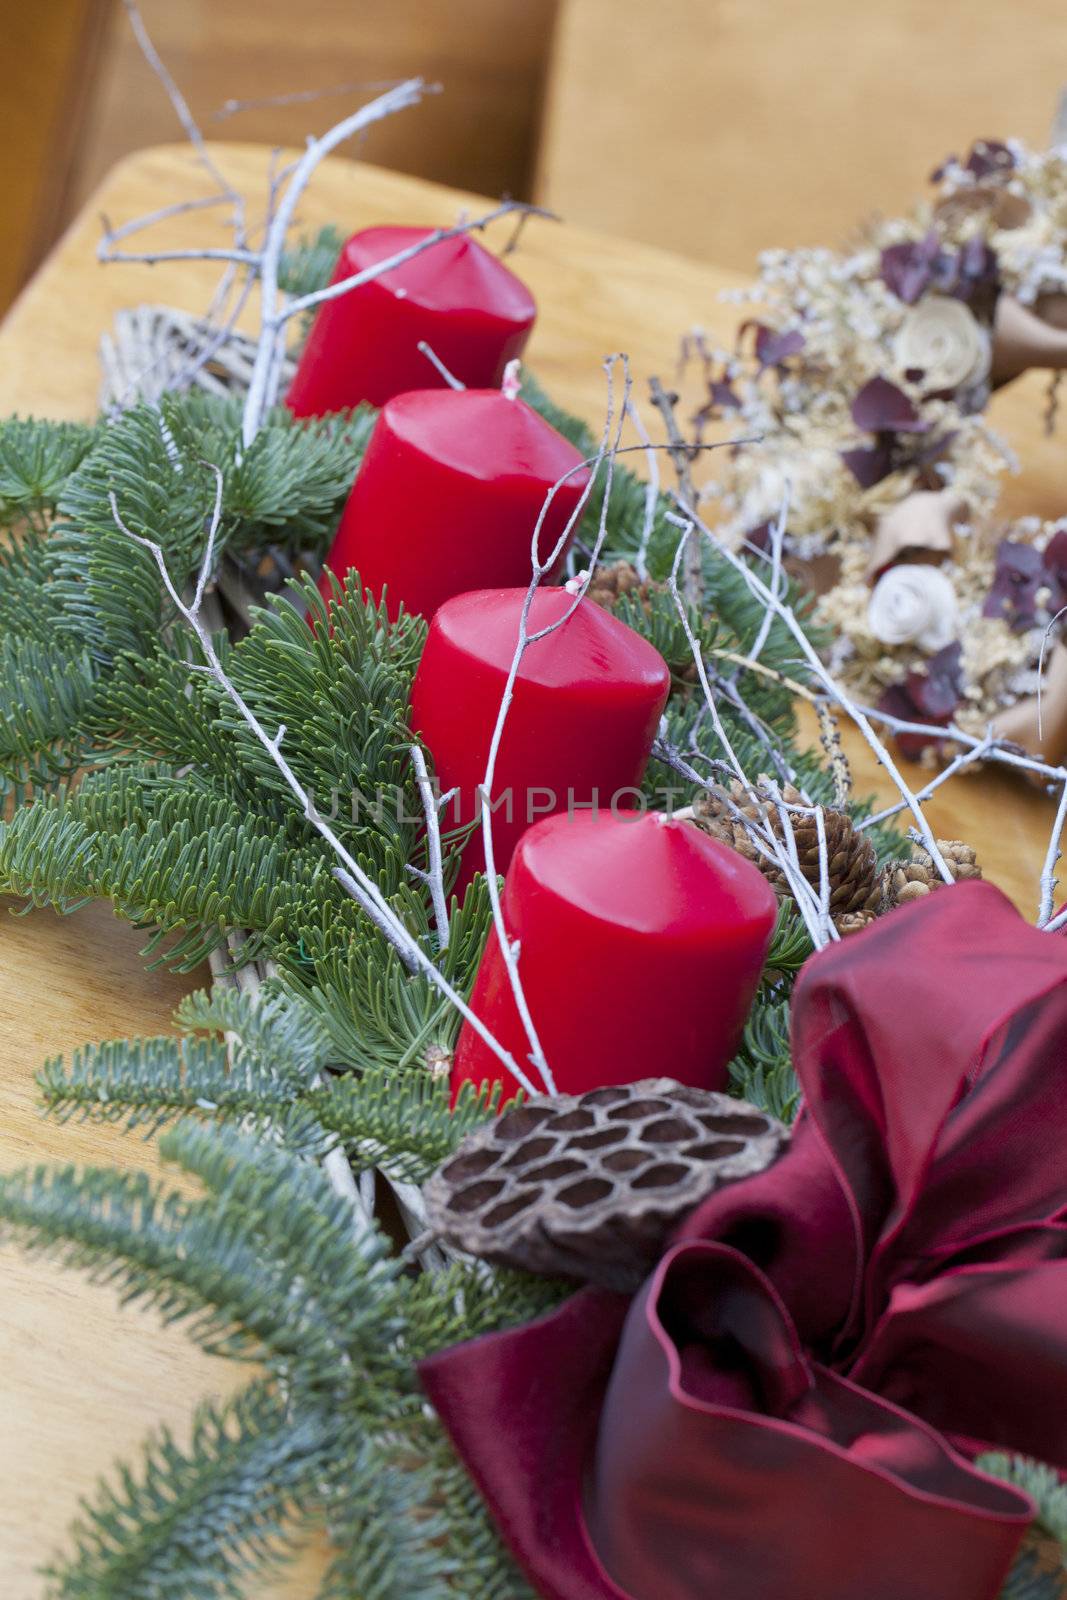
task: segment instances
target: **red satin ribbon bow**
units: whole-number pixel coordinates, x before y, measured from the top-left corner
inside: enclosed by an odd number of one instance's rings
[[[806,1105],[787,1155],[765,1173],[715,1194],[694,1213],[636,1299],[586,1290],[537,1323],[451,1349],[423,1364],[423,1383],[512,1549],[544,1600],[955,1600],[995,1600],[1034,1509],[1027,1498],[970,1465],[976,1442],[1018,1450],[1067,1469],[1067,941],[1031,929],[993,886],[969,882],[910,905],[808,962],[794,992],[792,1045]]]

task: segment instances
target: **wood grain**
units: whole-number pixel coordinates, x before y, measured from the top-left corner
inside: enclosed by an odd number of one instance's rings
[[[563,0],[549,81],[538,185],[541,198],[581,222],[751,272],[758,251],[778,246],[838,244],[872,211],[895,214],[908,206],[940,158],[980,137],[1017,135],[1040,147],[1047,142],[1057,98],[1067,78],[1067,10],[1059,0],[1021,0],[999,12],[961,0],[885,0],[862,6],[846,0],[661,0]]]
[[[0,1397],[6,1424],[0,1460],[0,1562],[5,1600],[37,1600],[42,1588],[34,1574],[100,1472],[117,1456],[130,1457],[143,1430],[161,1418],[180,1428],[199,1396],[229,1392],[238,1378],[231,1368],[198,1354],[178,1331],[160,1332],[151,1317],[117,1310],[111,1293],[7,1250],[0,1257]],[[38,1118],[32,1077],[43,1058],[90,1039],[164,1030],[186,981],[145,972],[137,957],[138,938],[99,906],[62,921],[48,913],[0,920],[0,1169],[38,1160],[153,1163],[153,1147],[92,1126],[58,1128]],[[536,294],[541,311],[529,358],[556,398],[599,426],[604,407],[603,356],[614,349],[631,353],[639,397],[651,372],[671,374],[678,333],[697,321],[725,330],[737,315],[715,299],[734,277],[660,250],[538,221],[528,229],[516,264]],[[0,413],[15,409],[60,417],[91,416],[98,386],[96,339],[120,307],[151,299],[199,310],[214,283],[211,270],[185,264],[99,267],[93,257],[101,209],[117,222],[203,188],[197,168],[184,146],[147,151],[120,164],[18,302],[0,332]],[[940,833],[967,838],[978,848],[992,876],[1031,913],[1051,812],[1043,797],[992,776],[964,780],[948,788],[931,814]],[[444,222],[478,198],[341,160],[327,164],[300,211],[305,227],[333,220],[348,230],[376,221]],[[1022,385],[997,400],[997,417],[1019,447],[1028,468],[1016,491],[1021,505],[1050,506],[1057,500],[1058,452],[1041,439],[1034,398]],[[250,196],[261,195],[268,157],[261,148],[226,146],[217,153],[230,174]],[[284,1585],[260,1590],[262,1600],[311,1595],[322,1553],[314,1551]],[[208,212],[171,227],[172,244],[212,238]],[[861,787],[888,791],[862,751],[856,765]]]

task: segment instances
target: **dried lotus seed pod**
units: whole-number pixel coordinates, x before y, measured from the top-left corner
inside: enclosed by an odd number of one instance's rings
[[[634,1291],[652,1269],[672,1229],[715,1189],[765,1170],[784,1149],[790,1135],[784,1126],[756,1107],[726,1095],[682,1086],[667,1078],[595,1089],[577,1097],[536,1097],[473,1132],[424,1187],[429,1224],[438,1236],[455,1247],[497,1265],[570,1278],[625,1292]]]

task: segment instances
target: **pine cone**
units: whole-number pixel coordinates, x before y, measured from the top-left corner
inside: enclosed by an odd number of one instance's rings
[[[824,809],[831,910],[836,926],[842,919],[864,913],[876,914],[884,895],[874,847],[867,835],[858,831],[846,811],[829,807]],[[785,875],[773,860],[760,853],[742,823],[735,817],[722,795],[705,790],[692,805],[696,823],[759,867],[782,899],[790,893]],[[802,875],[818,890],[820,883],[820,857],[817,825],[813,816],[793,815],[791,821]],[[730,795],[736,807],[757,825],[768,821],[777,837],[782,839],[784,827],[762,777],[755,788],[765,801],[765,815],[737,780],[731,783]],[[788,804],[803,804],[803,798],[793,786],[785,785],[781,793]]]
[[[912,844],[910,860],[899,860],[886,867],[883,879],[884,886],[883,909],[887,910],[925,896],[944,885],[944,881],[931,856],[923,845]],[[982,872],[973,849],[959,840],[938,840],[937,844],[955,881],[982,878]]]
[[[651,592],[665,587],[652,580],[642,580],[634,566],[625,560],[621,560],[610,566],[599,566],[594,570],[586,593],[588,598],[595,601],[606,609],[611,610],[619,600],[628,595],[632,595],[642,603],[646,603]]]
[[[672,1228],[716,1188],[760,1172],[776,1159],[790,1138],[786,1128],[764,1112],[733,1097],[682,1086],[667,1078],[596,1089],[578,1097],[536,1097],[468,1135],[458,1150],[428,1182],[424,1191],[430,1228],[449,1244],[498,1265],[575,1279],[626,1292],[635,1291],[657,1261]]]

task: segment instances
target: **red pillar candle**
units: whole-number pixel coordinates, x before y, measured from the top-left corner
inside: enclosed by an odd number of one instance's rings
[[[517,847],[505,883],[501,904],[509,937],[520,940],[518,968],[533,1021],[559,1093],[578,1094],[595,1087],[660,1076],[710,1090],[722,1090],[763,968],[776,916],[776,895],[756,866],[690,824],[654,812],[620,817],[603,812],[549,817],[527,831]],[[472,1010],[524,1068],[530,1051],[494,930],[489,937],[471,997]],[[505,1101],[518,1087],[468,1023],[463,1025],[455,1057],[452,1085],[503,1081]]]
[[[417,345],[426,341],[447,368],[467,386],[498,387],[507,362],[522,353],[537,310],[528,289],[505,265],[469,236],[458,236],[433,244],[408,260],[319,307],[287,396],[288,408],[299,418],[347,408],[364,401],[378,406],[402,391],[444,383]],[[337,283],[378,264],[430,236],[432,229],[388,226],[371,228],[353,235],[343,247],[331,282]]]
[[[497,871],[505,871],[515,845],[530,823],[547,814],[597,803],[602,808],[633,806],[669,688],[669,668],[658,652],[638,634],[589,599],[579,601],[560,588],[540,588],[535,594],[527,627],[532,633],[557,621],[573,606],[573,614],[554,632],[528,646],[520,665],[498,754],[491,798],[494,854]],[[525,589],[501,589],[462,594],[444,603],[434,617],[412,688],[412,726],[428,744],[442,791],[458,790],[442,815],[446,828],[475,820],[492,736],[518,639]],[[459,885],[464,887],[486,862],[480,828],[466,843]]]
[[[508,399],[500,390],[419,389],[390,399],[379,416],[325,565],[340,577],[355,567],[375,599],[385,592],[394,617],[400,605],[429,617],[446,600],[467,590],[529,583],[531,573],[531,540],[548,491],[564,477],[546,513],[539,538],[539,554],[546,559],[576,509],[588,479],[579,451],[520,399]],[[324,576],[321,587],[327,595],[329,579]]]

